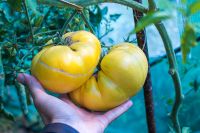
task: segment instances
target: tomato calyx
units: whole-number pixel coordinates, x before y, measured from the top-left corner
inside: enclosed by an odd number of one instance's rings
[[[69,46],[74,43],[72,40],[73,39],[69,36],[64,39],[64,43]]]

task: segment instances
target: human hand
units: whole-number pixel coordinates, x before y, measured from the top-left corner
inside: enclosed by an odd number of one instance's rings
[[[42,118],[42,119],[45,124],[56,123],[61,123],[66,124],[76,129],[77,131],[87,133],[102,133],[104,130],[108,125],[110,123],[115,119],[126,111],[132,106],[132,102],[130,100],[119,106],[111,110],[104,113],[96,112],[91,112],[77,106],[71,102],[66,94],[62,95],[61,94],[59,98],[47,94],[41,85],[33,76],[26,74],[19,74],[17,78],[17,80],[23,84],[28,86],[30,90],[35,105]]]

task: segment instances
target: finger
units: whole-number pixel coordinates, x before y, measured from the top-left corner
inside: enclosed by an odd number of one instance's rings
[[[130,101],[128,101],[117,107],[107,112],[101,116],[101,122],[105,124],[106,125],[107,125],[121,115],[129,109],[132,105],[133,104],[132,101],[128,100]]]
[[[39,82],[32,76],[28,74],[24,74],[22,73],[18,75],[17,80],[22,83],[22,84],[27,85],[30,90],[31,94],[33,97],[34,98],[40,96],[38,95],[42,95],[46,94],[44,90],[43,89],[43,88]]]

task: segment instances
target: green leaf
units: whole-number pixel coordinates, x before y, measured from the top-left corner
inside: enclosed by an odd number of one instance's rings
[[[31,23],[34,24],[34,27],[38,27],[42,24],[44,17],[42,16],[37,15],[31,19]]]
[[[0,9],[0,18],[1,22],[0,20],[0,25],[5,25],[3,24],[8,23],[8,21],[5,16],[4,12]]]
[[[198,0],[194,2],[189,6],[189,10],[191,16],[192,15],[200,11],[200,1]]]
[[[196,38],[195,30],[194,28],[191,24],[187,23],[185,25],[183,34],[181,38],[181,48],[183,60],[183,63],[186,63],[186,60],[187,56],[190,52],[191,47],[193,47],[197,45]]]
[[[17,92],[19,99],[21,107],[21,109],[24,115],[28,114],[27,99],[25,90],[25,86],[17,81],[15,81],[15,86],[17,90]]]
[[[9,5],[12,9],[12,10],[16,11],[20,11],[21,9],[21,4],[22,0],[7,0],[7,1]]]
[[[135,29],[134,29],[133,33],[135,33],[145,28],[145,27],[155,23],[158,23],[164,20],[168,19],[172,17],[170,13],[165,11],[154,11],[156,12],[147,13],[147,15],[142,18],[136,25]]]
[[[115,21],[117,21],[117,18],[118,20],[121,15],[122,14],[111,14],[110,16],[110,20]]]
[[[40,13],[37,8],[38,6],[37,1],[35,0],[26,0],[26,4],[28,8],[32,10],[36,15],[39,15]]]
[[[180,0],[182,1],[180,2],[185,4],[187,1],[188,0]]]
[[[8,3],[1,3],[0,6],[0,11],[4,17],[5,19],[1,19],[0,17],[0,20],[5,20],[6,19],[6,22],[11,23],[15,18],[15,14],[14,16],[13,11],[10,7]]]
[[[95,6],[95,11],[93,11],[89,10],[89,16],[90,18],[89,19],[92,24],[92,25],[97,26],[99,25],[102,19],[102,15],[101,10],[99,6]]]
[[[108,11],[108,7],[107,6],[105,7],[101,10],[102,15],[106,15]]]
[[[0,110],[0,115],[2,115],[9,120],[15,121],[13,120],[15,120],[13,114],[12,114],[6,110],[5,109],[1,109],[3,110]]]

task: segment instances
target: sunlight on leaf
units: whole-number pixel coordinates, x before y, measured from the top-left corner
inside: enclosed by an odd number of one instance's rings
[[[147,26],[151,25],[152,24],[157,23],[164,20],[169,19],[173,16],[168,12],[160,11],[155,11],[157,12],[153,12],[149,13],[140,20],[136,26],[133,32],[133,33],[137,32],[141,30]]]
[[[192,132],[190,128],[191,127],[183,127],[182,129],[182,133],[192,133]]]
[[[191,15],[195,14],[200,11],[200,1],[199,0],[194,2],[189,6],[189,11]]]
[[[186,59],[188,54],[189,54],[191,47],[193,47],[197,45],[196,38],[196,36],[195,31],[193,26],[188,23],[187,22],[184,29],[185,31],[183,33],[181,40],[181,46],[183,59],[183,63],[186,63]]]

